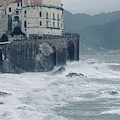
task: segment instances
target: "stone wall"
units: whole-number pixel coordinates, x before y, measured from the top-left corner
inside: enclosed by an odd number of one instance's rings
[[[7,59],[17,67],[22,69],[26,71],[40,71],[40,72],[44,71],[48,71],[52,70],[55,65],[62,65],[66,64],[66,61],[69,60],[71,61],[76,60],[78,61],[79,59],[79,35],[73,34],[66,34],[62,36],[52,36],[48,35],[44,36],[43,37],[42,39],[34,40],[16,41],[11,42],[13,43],[3,45],[2,47],[4,52],[3,52],[6,57],[4,58]],[[69,47],[68,48],[69,42],[72,47],[73,48]]]
[[[8,57],[9,61],[10,61],[16,66],[24,70],[29,71],[34,71],[35,67],[34,51],[34,46],[33,42],[27,41],[21,42],[17,41],[19,42],[12,42],[12,43],[8,45],[7,50]]]
[[[2,35],[5,34],[6,34],[6,32],[8,28],[8,16],[3,14],[1,14],[0,17],[0,39]]]

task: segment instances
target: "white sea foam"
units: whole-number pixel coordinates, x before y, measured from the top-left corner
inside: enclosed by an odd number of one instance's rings
[[[64,73],[56,75],[52,75],[50,74],[56,70],[46,73],[25,73],[17,75],[18,74],[0,74],[0,91],[9,93],[13,94],[4,97],[0,96],[0,102],[2,102],[5,104],[0,104],[0,120],[70,120],[70,118],[67,118],[63,115],[57,113],[56,108],[61,108],[65,106],[69,106],[71,103],[76,102],[93,101],[102,103],[101,102],[101,98],[107,104],[110,99],[110,104],[120,100],[119,93],[120,95],[119,83],[120,75],[119,71],[114,71],[107,66],[112,65],[116,65],[119,63],[112,63],[98,62],[100,61],[95,59],[91,59],[89,60],[77,62],[68,62],[66,66],[65,67],[66,71]],[[79,77],[65,77],[70,73],[81,73],[88,77],[87,78],[83,76]],[[108,113],[117,113],[120,109],[117,107],[112,110],[105,112]],[[109,93],[112,91],[117,91],[118,95],[113,95]],[[82,114],[85,111],[81,111]],[[91,115],[90,111],[85,113],[90,113]],[[71,112],[74,113],[74,111]]]
[[[100,114],[113,114],[111,115],[115,114],[120,115],[120,108],[118,109],[114,109],[114,108],[111,110],[105,111]]]
[[[109,68],[109,65],[120,65],[117,63],[105,63],[103,62],[101,63],[97,60],[92,59],[92,63],[90,58],[90,62],[88,59],[85,63],[84,61],[76,62],[69,63],[67,64],[66,69],[67,73],[75,72],[77,73],[81,73],[88,77],[89,78],[118,78],[119,80],[120,76],[120,72],[119,71],[115,71]]]

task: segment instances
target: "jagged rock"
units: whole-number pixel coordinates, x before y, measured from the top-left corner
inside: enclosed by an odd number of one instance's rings
[[[53,72],[53,75],[60,74],[62,74],[65,70],[66,69],[62,66],[63,67],[60,67],[57,71]]]
[[[85,76],[81,73],[77,74],[78,73],[68,73],[70,74],[66,75],[66,77],[77,77],[75,76],[80,77],[87,77]]]
[[[11,93],[1,92],[0,90],[0,96],[5,97],[3,96],[11,95]]]
[[[66,75],[66,77],[75,77],[79,75],[76,73],[68,73],[70,74]]]

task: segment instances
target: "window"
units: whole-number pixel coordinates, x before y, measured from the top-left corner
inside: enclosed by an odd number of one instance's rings
[[[53,20],[55,20],[55,13],[53,13]]]
[[[19,11],[17,9],[16,14],[19,15]]]
[[[57,26],[59,29],[59,23],[58,21]]]
[[[27,11],[25,9],[24,13],[24,17],[26,17]]]
[[[24,26],[26,29],[27,25],[27,22],[25,20],[24,22]]]
[[[17,3],[18,8],[19,7],[19,3]]]
[[[11,7],[9,7],[9,12],[11,12]]]
[[[48,19],[48,11],[46,14],[46,19]]]
[[[61,28],[63,28],[63,25],[61,23]]]
[[[59,22],[59,14],[57,14],[57,19]]]
[[[50,22],[46,21],[46,27],[49,27],[49,23]]]
[[[39,16],[42,17],[42,12],[41,13],[40,11]]]
[[[53,22],[53,27],[55,27],[55,22]]]
[[[40,20],[40,26],[42,26],[42,22]]]
[[[61,14],[61,19],[62,21],[63,17]]]

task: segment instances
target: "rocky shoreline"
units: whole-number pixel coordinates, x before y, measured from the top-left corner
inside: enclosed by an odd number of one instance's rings
[[[19,68],[14,66],[10,61],[6,60],[4,61],[3,61],[2,65],[0,67],[0,73],[9,73],[20,74],[24,72],[25,72],[25,71]]]

